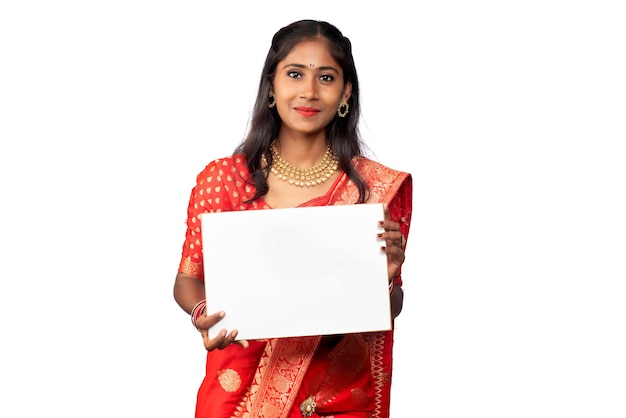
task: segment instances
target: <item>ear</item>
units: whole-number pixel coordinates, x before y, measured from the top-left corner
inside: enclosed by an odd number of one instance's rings
[[[347,81],[344,87],[342,98],[343,101],[349,101],[347,100],[351,97],[352,89],[352,85],[351,81]]]

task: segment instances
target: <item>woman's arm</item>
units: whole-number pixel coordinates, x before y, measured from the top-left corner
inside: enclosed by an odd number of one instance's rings
[[[392,318],[395,318],[401,313],[403,305],[403,299],[404,295],[402,287],[396,285],[393,288],[390,295],[391,303],[391,308]]]
[[[200,280],[189,275],[179,272],[176,276],[174,287],[174,297],[179,306],[188,314],[190,314],[195,305],[202,300],[205,299],[205,292],[204,283]]]

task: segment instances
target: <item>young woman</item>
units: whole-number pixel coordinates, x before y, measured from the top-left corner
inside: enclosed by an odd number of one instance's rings
[[[378,237],[387,256],[393,319],[401,312],[403,298],[401,268],[411,220],[412,175],[391,169],[363,156],[362,145],[358,130],[360,112],[358,79],[349,41],[335,26],[323,21],[302,20],[280,29],[274,36],[264,66],[248,135],[231,156],[210,162],[198,176],[189,201],[186,238],[174,287],[174,299],[189,314],[201,334],[207,351],[206,374],[197,396],[196,418],[235,417],[388,417],[392,367],[393,331],[247,341],[236,340],[237,332],[224,330],[211,334],[207,331],[223,317],[223,312],[206,312],[202,247],[199,216],[205,212],[369,203],[384,203],[386,216],[379,223],[385,229]]]

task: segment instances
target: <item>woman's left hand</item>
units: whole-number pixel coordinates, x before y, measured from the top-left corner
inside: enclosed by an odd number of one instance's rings
[[[384,212],[385,220],[379,222],[379,226],[384,228],[384,232],[377,235],[379,239],[385,240],[385,245],[381,247],[381,250],[387,254],[388,276],[390,282],[396,275],[400,267],[405,260],[405,254],[404,249],[405,243],[405,239],[400,230],[400,224],[391,220],[389,208],[385,203],[384,208]]]

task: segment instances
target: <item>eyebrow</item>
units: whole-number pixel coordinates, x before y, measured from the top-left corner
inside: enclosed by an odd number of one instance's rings
[[[335,67],[331,66],[321,66],[315,68],[319,71],[332,71],[338,74],[339,74],[339,72]],[[292,64],[288,64],[284,65],[283,69],[285,69],[289,67],[294,67],[302,69],[306,69],[311,68],[303,64],[299,64],[293,63]]]

